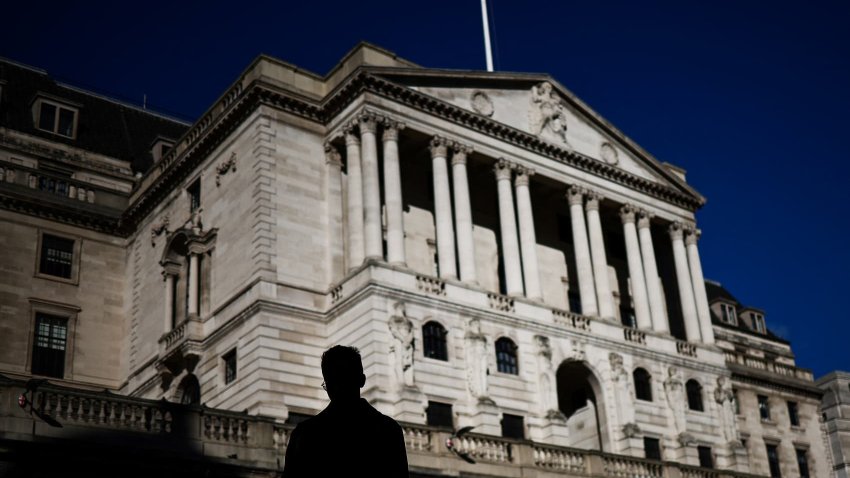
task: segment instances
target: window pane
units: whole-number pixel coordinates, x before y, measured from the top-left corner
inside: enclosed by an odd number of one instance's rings
[[[796,402],[789,401],[787,402],[790,425],[794,426],[799,426],[799,421],[798,406]]]
[[[43,234],[39,272],[64,278],[71,278],[74,240],[53,236],[48,234]]]
[[[776,445],[766,445],[770,474],[771,478],[781,478],[781,473],[779,463],[779,459],[777,447]]]
[[[706,446],[698,446],[698,455],[699,459],[700,467],[707,468],[713,468],[713,460],[711,448]]]
[[[64,378],[64,370],[67,329],[67,319],[63,317],[58,317],[38,313],[36,317],[36,336],[34,342],[32,358],[32,374],[61,378]]]
[[[424,348],[423,352],[425,357],[446,361],[448,360],[446,340],[446,330],[439,323],[433,322],[428,322],[423,327],[423,336]]]
[[[236,349],[227,354],[223,357],[224,365],[224,378],[225,384],[229,384],[235,380],[237,375],[237,364]]]
[[[796,454],[800,476],[800,478],[810,478],[807,456],[806,450],[796,449]]]
[[[515,415],[504,414],[501,422],[502,436],[506,438],[525,439],[524,430],[524,417]]]
[[[73,128],[75,112],[67,109],[61,108],[59,110],[59,115],[58,128],[57,133],[69,137],[73,136]]]
[[[645,458],[655,460],[661,460],[660,440],[656,438],[644,437]]]
[[[426,411],[426,420],[428,425],[453,428],[452,405],[443,403],[429,401]]]
[[[510,339],[502,338],[496,341],[497,365],[497,370],[502,373],[518,375],[517,347]]]
[[[54,105],[46,103],[41,103],[39,118],[39,123],[38,128],[49,131],[54,131],[56,116],[56,108]]]

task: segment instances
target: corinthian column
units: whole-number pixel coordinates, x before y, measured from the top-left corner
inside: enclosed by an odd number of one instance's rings
[[[638,218],[637,224],[646,282],[646,284],[653,327],[653,330],[664,333],[669,333],[669,325],[667,320],[661,293],[661,288],[652,238],[650,226],[650,214],[645,211],[641,211]]]
[[[505,160],[499,160],[494,167],[497,181],[502,252],[507,294],[513,296],[522,296],[523,288],[519,249],[517,235],[517,231],[511,184],[513,165]]]
[[[474,284],[478,281],[475,266],[475,253],[471,210],[466,163],[468,154],[473,150],[469,147],[455,144],[452,159],[453,187],[457,238],[458,258],[460,269],[460,279],[464,282]]]
[[[355,269],[361,265],[365,257],[363,195],[361,162],[360,153],[360,141],[352,128],[345,132],[348,185],[347,194],[347,217],[348,239],[348,270]]]
[[[701,335],[697,315],[693,287],[687,261],[687,257],[683,240],[683,227],[681,223],[674,223],[669,226],[669,231],[671,239],[680,299],[687,337],[688,341],[695,342],[700,341]]]
[[[533,213],[529,188],[529,179],[534,174],[533,170],[526,168],[518,168],[515,180],[516,197],[520,239],[522,254],[522,264],[526,295],[529,299],[538,300],[542,299],[539,274],[539,267],[536,246],[536,236],[534,226]]]
[[[448,142],[445,138],[435,137],[431,140],[430,149],[432,160],[435,216],[438,260],[439,266],[439,276],[445,278],[457,278],[453,224],[448,171],[446,158]]]
[[[599,201],[602,197],[595,193],[589,193],[585,206],[587,213],[587,218],[590,248],[600,317],[611,319],[615,318],[615,313],[612,294],[610,288],[607,262],[599,212]]]
[[[583,210],[585,190],[577,186],[573,186],[568,189],[567,196],[569,202],[573,240],[573,245],[576,257],[576,265],[579,283],[580,299],[583,315],[592,316],[598,316],[598,312],[593,275],[593,270],[588,242],[586,224]]]
[[[626,250],[634,307],[638,329],[652,329],[652,322],[643,267],[635,222],[636,220],[635,210],[632,206],[626,205],[621,208],[620,213],[623,224]]]
[[[405,255],[403,221],[403,207],[398,147],[398,132],[404,127],[402,124],[390,121],[385,121],[383,134],[384,168],[384,186],[387,221],[387,259],[389,263],[401,265],[405,263]]]
[[[365,251],[366,259],[383,259],[383,253],[381,223],[381,209],[379,175],[376,135],[376,118],[369,114],[363,114],[359,121],[359,125],[361,136],[361,150],[363,174],[363,193],[365,214],[364,225]]]
[[[697,314],[699,321],[703,343],[714,343],[714,337],[709,307],[701,263],[697,246],[699,231],[690,229],[685,237],[685,242],[695,299]]]

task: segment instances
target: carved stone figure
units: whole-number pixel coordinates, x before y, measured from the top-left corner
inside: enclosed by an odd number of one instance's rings
[[[471,106],[474,111],[484,116],[492,117],[494,111],[494,106],[492,101],[487,94],[481,91],[474,91],[471,97]]]
[[[406,310],[403,303],[398,302],[394,304],[388,322],[390,331],[393,337],[393,341],[390,348],[391,353],[394,360],[394,371],[397,384],[409,387],[414,386],[414,370],[413,366],[415,345],[415,341],[412,322],[406,315]]]
[[[609,361],[611,369],[611,378],[614,390],[614,397],[616,402],[619,421],[621,426],[625,427],[630,424],[634,424],[634,404],[632,398],[631,385],[629,379],[629,375],[624,368],[622,356],[613,352],[609,354]]]
[[[203,208],[199,207],[191,212],[190,218],[187,222],[184,227],[191,230],[194,235],[200,235],[203,229],[201,215]]]
[[[571,349],[570,354],[568,358],[572,360],[579,361],[586,361],[585,343],[578,339],[572,339],[570,343],[571,345]]]
[[[468,324],[465,336],[465,344],[467,367],[467,377],[470,394],[480,402],[489,402],[488,393],[488,377],[489,373],[488,366],[487,340],[485,335],[481,332],[480,321],[477,319],[471,319]]]
[[[600,147],[600,158],[608,164],[613,165],[618,164],[618,154],[615,148],[611,144],[607,142],[603,142]]]
[[[721,421],[721,426],[725,440],[729,443],[739,443],[737,435],[735,413],[735,400],[734,393],[727,383],[726,378],[721,376],[717,378],[717,385],[714,391],[714,395],[715,401],[718,405],[719,413]]]
[[[682,434],[686,432],[685,417],[685,405],[684,386],[678,371],[675,367],[668,367],[668,377],[664,382],[665,396],[672,415],[674,426],[677,434]]]
[[[532,87],[531,98],[532,101],[529,116],[529,121],[530,131],[534,134],[541,137],[545,136],[555,138],[567,143],[566,131],[567,133],[566,109],[564,103],[553,89],[551,83],[547,82],[543,82],[538,85]]]
[[[537,335],[534,337],[537,348],[537,359],[539,382],[540,406],[541,412],[548,416],[555,414],[559,414],[556,394],[553,385],[555,382],[554,373],[552,369],[552,351],[549,338],[541,335]]]

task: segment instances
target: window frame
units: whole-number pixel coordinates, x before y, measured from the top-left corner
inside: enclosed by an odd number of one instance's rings
[[[78,315],[81,309],[76,306],[38,298],[29,298],[30,306],[30,321],[27,331],[27,347],[26,370],[35,377],[43,377],[61,380],[73,380],[74,352],[76,341],[76,330]],[[62,377],[51,377],[33,373],[35,342],[38,322],[37,317],[41,314],[65,319],[67,323],[66,329],[64,365]]]
[[[632,377],[634,383],[635,399],[646,402],[653,402],[654,400],[652,389],[652,376],[644,367],[638,367],[633,370]],[[638,384],[643,382],[639,380],[638,374],[641,372],[644,374],[646,379],[645,386],[645,390],[648,395],[648,399],[638,391],[644,389],[644,386]]]
[[[786,403],[789,418],[789,422],[792,427],[800,427],[799,403],[795,401],[788,400]]]
[[[444,428],[454,429],[454,414],[453,405],[450,403],[428,400],[425,412],[426,416],[426,424],[429,426]],[[434,409],[444,407],[442,411],[448,410],[448,415],[451,422],[450,424],[442,424],[432,423],[431,418],[441,416],[428,411],[432,409],[433,404],[438,406]]]
[[[733,305],[724,302],[720,304],[721,312],[721,321],[726,324],[738,326],[737,313],[737,308]]]
[[[189,203],[189,212],[193,213],[201,208],[202,194],[202,188],[201,179],[200,176],[191,181],[185,190],[187,199]]]
[[[698,380],[694,379],[690,379],[685,383],[686,398],[689,411],[700,412],[705,412],[705,407],[703,394],[704,388]],[[691,384],[696,384],[698,395],[692,396]],[[699,399],[695,404],[693,399]],[[695,406],[698,405],[698,408]]]
[[[237,348],[235,347],[221,355],[222,363],[222,380],[224,386],[228,386],[237,381],[238,377],[238,363]],[[232,358],[233,362],[233,366],[232,375],[228,381],[229,371],[229,362]]]
[[[525,440],[526,436],[526,433],[524,416],[512,414],[503,413],[500,421],[501,435],[504,438],[519,440]],[[519,432],[519,436],[510,436],[510,433],[505,433],[514,430],[510,426],[518,427]],[[506,420],[508,426],[506,429]],[[513,421],[513,423],[509,422]]]
[[[771,421],[770,400],[768,396],[759,394],[757,397],[757,407],[759,412],[760,420],[763,421]]]
[[[700,468],[713,469],[715,468],[713,452],[711,447],[706,445],[698,445],[697,449],[699,464]]]
[[[770,476],[772,478],[781,478],[781,461],[779,451],[779,443],[767,442],[765,445],[766,454]],[[775,461],[771,459],[771,448],[774,453]]]
[[[494,348],[496,356],[496,371],[501,374],[515,376],[519,376],[519,359],[518,346],[515,341],[508,337],[499,337],[494,343]],[[500,345],[506,345],[510,348],[507,350],[500,350]],[[509,359],[512,359],[512,364],[510,360],[505,362],[500,359],[503,357]]]
[[[34,272],[34,277],[68,284],[79,285],[79,279],[80,257],[82,245],[82,238],[52,230],[40,229],[38,231],[35,259]],[[43,250],[44,234],[55,237],[68,240],[73,241],[71,265],[71,273],[69,278],[54,275],[47,273],[41,272],[41,263]]]
[[[448,337],[449,333],[447,328],[441,323],[435,320],[431,319],[425,322],[421,327],[422,339],[422,348],[423,358],[440,361],[441,362],[449,362],[449,352]],[[429,349],[431,345],[434,345],[434,340],[431,336],[431,334],[426,334],[426,327],[428,327],[432,324],[438,327],[442,335],[442,346],[436,351],[438,352],[442,351],[442,354],[436,354],[437,356],[434,354],[429,354]]]
[[[33,125],[35,129],[52,134],[57,136],[74,140],[77,139],[80,111],[80,107],[72,105],[66,102],[43,96],[38,96],[33,103]],[[53,121],[53,129],[45,129],[41,127],[41,118],[43,105],[50,105],[56,108],[55,117]],[[71,135],[66,135],[59,132],[60,111],[64,109],[73,113],[73,119],[71,125]]]
[[[764,315],[756,312],[751,312],[751,316],[753,324],[753,329],[758,333],[763,334],[767,333],[766,325]]]
[[[650,460],[663,461],[663,456],[662,444],[659,437],[649,436],[643,436],[644,454],[644,458]],[[646,446],[649,442],[653,442],[657,448],[658,454],[658,458],[647,456],[650,454],[648,453],[649,447]]]
[[[797,463],[798,471],[801,478],[811,478],[811,470],[809,465],[808,450],[809,449],[797,446],[795,449],[795,455]],[[805,474],[803,471],[803,466],[801,466],[801,455],[803,459],[802,463],[805,467]]]

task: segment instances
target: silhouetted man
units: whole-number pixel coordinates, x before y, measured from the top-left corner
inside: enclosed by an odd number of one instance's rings
[[[285,478],[344,476],[385,477],[408,477],[408,470],[405,443],[401,427],[392,419],[380,413],[358,395],[365,382],[360,354],[356,348],[337,345],[326,351],[322,356],[323,386],[327,392],[331,402],[321,413],[299,424],[293,432],[287,447],[284,474]]]

